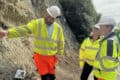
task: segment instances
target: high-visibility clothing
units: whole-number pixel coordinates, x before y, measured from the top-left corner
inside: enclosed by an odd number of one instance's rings
[[[17,27],[15,27],[11,29],[8,30],[8,36],[9,38],[20,37],[25,36],[29,36],[29,34],[32,34],[34,38],[34,52],[36,52],[40,54],[47,55],[63,54],[64,50],[64,37],[62,27],[60,27],[60,25],[55,22],[53,24],[54,26],[52,27],[54,27],[51,37],[48,36],[48,32],[46,23],[45,22],[44,18],[40,18],[42,19],[33,20],[26,25],[21,26]]]
[[[117,37],[113,34],[115,33],[112,33],[106,37],[105,38],[101,40],[100,47],[96,57],[96,60],[94,62],[94,74],[97,78],[101,78],[105,80],[116,80],[117,78],[117,71],[116,71],[119,64],[119,57],[120,57],[119,53],[119,49],[120,49]]]
[[[45,55],[47,56],[36,53],[34,53],[34,62],[40,75],[53,74],[55,74],[55,66],[58,60],[59,59],[54,56],[53,56]]]
[[[95,59],[96,54],[99,48],[99,39],[93,42],[92,39],[88,38],[86,38],[83,42],[80,49],[79,53],[80,63],[80,67],[84,67],[83,66],[85,60],[89,65],[93,66],[93,62]]]

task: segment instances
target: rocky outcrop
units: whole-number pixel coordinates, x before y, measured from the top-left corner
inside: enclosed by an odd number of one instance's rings
[[[27,0],[0,0],[0,21],[1,21],[6,24],[8,25],[12,25],[10,26],[15,25],[19,25],[27,23],[28,21],[34,18],[35,18],[35,16],[33,10],[32,9],[34,8],[32,8],[30,0],[25,1]]]

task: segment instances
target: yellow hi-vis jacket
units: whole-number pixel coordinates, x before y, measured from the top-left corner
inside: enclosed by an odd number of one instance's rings
[[[101,78],[105,80],[117,80],[117,68],[119,64],[120,52],[120,45],[117,38],[114,34],[115,33],[111,33],[111,34],[104,38],[100,41],[100,47],[98,52],[96,56],[96,60],[94,62],[94,69],[93,71],[95,76],[99,78]]]
[[[32,34],[34,38],[34,52],[44,55],[52,55],[59,54],[63,54],[64,50],[64,37],[62,28],[59,24],[55,22],[53,24],[53,28],[54,26],[51,38],[48,37],[47,25],[46,24],[44,18],[40,18],[42,19],[33,20],[26,25],[21,26],[12,28],[8,30],[8,38],[20,37],[25,36],[29,36],[29,34]]]
[[[79,51],[80,65],[81,69],[82,67],[83,69],[84,61],[88,63],[89,65],[93,66],[93,62],[95,59],[95,57],[99,48],[99,39],[93,42],[92,39],[91,40],[89,36],[88,38],[86,38],[83,42]]]

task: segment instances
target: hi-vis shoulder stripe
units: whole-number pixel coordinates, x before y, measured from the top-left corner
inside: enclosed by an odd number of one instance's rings
[[[95,48],[87,46],[85,48],[93,50],[98,50],[98,48]]]
[[[86,58],[83,60],[87,61],[94,62],[94,60]]]
[[[16,30],[19,32],[20,36],[24,36],[24,32],[18,27],[16,27]]]
[[[94,60],[86,58],[82,59],[79,60],[81,61],[85,61],[94,62]]]
[[[18,32],[19,32],[20,36],[24,36],[25,34],[22,30],[21,28],[17,27],[16,28]],[[32,33],[30,29],[29,29],[27,25],[24,25],[23,27],[30,35]]]
[[[27,25],[24,25],[24,27],[27,31],[30,35],[32,33],[30,29],[29,29]]]
[[[60,32],[60,28],[58,27],[57,39],[59,38]]]
[[[41,21],[42,22],[40,18],[38,21],[38,36],[42,35],[40,34],[42,25]]]

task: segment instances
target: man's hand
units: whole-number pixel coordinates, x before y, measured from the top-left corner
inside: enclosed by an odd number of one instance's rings
[[[8,32],[5,30],[0,30],[0,38],[2,38],[6,36],[7,36]]]
[[[56,54],[55,57],[55,63],[57,64],[59,60],[59,58],[62,56],[60,54]]]
[[[55,57],[56,58],[58,59],[62,56],[60,54],[56,54]]]

